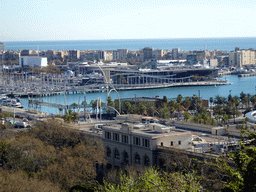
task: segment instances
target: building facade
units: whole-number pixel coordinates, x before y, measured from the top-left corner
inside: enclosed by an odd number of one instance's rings
[[[140,54],[141,60],[145,61],[150,60],[153,58],[153,48],[149,47],[146,47],[140,50]]]
[[[80,59],[80,50],[69,50],[68,53],[69,58],[75,60],[75,61],[79,59]]]
[[[155,49],[157,50],[153,50],[153,58],[157,60],[161,60],[163,57],[163,50],[161,49]]]
[[[121,49],[117,49],[117,51],[119,55],[118,61],[119,60],[126,60],[127,58],[128,50],[123,48]]]
[[[167,127],[163,125],[156,123],[144,124],[132,125],[127,123],[123,123],[120,127],[116,126],[103,126],[102,131],[102,137],[106,153],[106,157],[108,162],[107,168],[119,168],[123,167],[127,165],[142,166],[151,166],[156,165],[158,160],[157,153],[157,146],[168,147],[172,147],[180,149],[187,149],[191,148],[192,133],[185,131],[177,130],[172,127]]]
[[[243,66],[248,65],[255,65],[255,51],[247,50],[237,50],[235,51],[231,51],[229,54],[229,65],[231,65],[235,66],[239,68],[243,68]]]
[[[179,50],[180,52],[179,48],[173,48],[172,51],[172,59],[175,60],[179,59]]]
[[[21,56],[23,57],[19,57],[19,67],[23,68],[24,67],[26,66],[31,67],[46,67],[47,65],[47,58],[45,57],[38,57],[32,56],[34,57],[30,56],[29,57],[27,56]]]
[[[187,55],[187,59],[186,57],[187,61],[187,64],[190,65],[194,65],[198,63],[197,56],[196,54],[191,54]]]
[[[6,50],[5,49],[5,44],[2,42],[0,42],[0,51]]]

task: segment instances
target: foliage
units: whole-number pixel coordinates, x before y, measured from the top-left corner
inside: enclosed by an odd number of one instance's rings
[[[98,187],[96,191],[111,191],[116,192],[131,191],[137,192],[136,191],[140,192],[141,191],[177,191],[200,191],[200,186],[197,180],[197,178],[193,178],[190,174],[170,173],[162,172],[158,170],[153,168],[149,168],[146,172],[138,177],[136,177],[135,173],[131,175],[129,175],[121,174],[120,180],[120,184],[115,184],[107,183],[105,180],[104,185]]]
[[[33,177],[29,177],[26,173],[22,171],[10,172],[6,170],[4,170],[0,168],[0,180],[1,186],[0,191],[25,191],[30,192],[39,191],[52,192],[57,191],[61,191],[61,188],[59,184],[54,184],[47,180],[41,180],[37,178]]]
[[[79,133],[72,129],[69,124],[65,124],[59,120],[56,119],[52,120],[48,120],[45,122],[38,121],[34,127],[27,132],[20,132],[7,138],[0,138],[0,159],[1,167],[0,171],[1,187],[3,183],[5,191],[68,191],[72,186],[84,184],[90,186],[96,185],[96,163],[100,164],[104,163],[104,150],[102,144],[99,140],[90,138],[85,136],[82,137]],[[17,185],[21,190],[15,190],[17,186],[8,186],[12,183],[23,182]],[[30,182],[34,182],[37,186],[36,186]],[[25,186],[27,190],[23,189]],[[23,183],[24,187],[21,186]]]
[[[241,137],[245,137],[251,141],[251,146],[247,148],[244,144],[240,143],[240,147],[241,149],[238,153],[230,155],[230,159],[232,159],[235,163],[237,168],[235,169],[226,163],[221,164],[221,168],[225,168],[226,169],[226,173],[230,176],[230,179],[226,186],[224,187],[222,191],[227,192],[232,191],[230,192],[242,191],[251,192],[256,191],[256,182],[255,178],[256,174],[256,153],[255,142],[256,136],[255,132],[252,132],[247,129],[244,125],[242,125],[241,130]]]
[[[78,114],[70,109],[69,109],[67,114],[65,114],[63,118],[65,122],[70,123],[71,122],[75,122],[78,118]]]

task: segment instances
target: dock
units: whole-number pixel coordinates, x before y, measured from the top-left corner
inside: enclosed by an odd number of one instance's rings
[[[215,81],[206,81],[190,82],[186,82],[172,83],[160,84],[162,85],[155,84],[147,85],[143,84],[134,86],[130,86],[124,87],[122,84],[122,87],[117,85],[115,88],[119,91],[134,90],[154,89],[168,88],[175,87],[179,87],[196,86],[214,86],[227,85],[231,84],[231,83],[225,80],[217,80]]]
[[[94,93],[107,92],[109,88],[106,87],[110,87],[106,84],[99,84],[101,85],[87,86],[75,86],[69,87],[68,86],[66,90],[50,91],[41,91],[31,92],[33,91],[26,92],[12,91],[4,93],[8,95],[8,96],[13,95],[21,98],[36,97],[41,97],[52,96],[61,95],[65,93],[66,95],[73,94],[90,93]],[[207,81],[185,82],[175,82],[167,83],[159,84],[161,83],[149,84],[113,84],[116,90],[120,91],[139,90],[154,89],[158,89],[176,87],[197,86],[214,86],[227,85],[231,84],[228,81],[224,80],[209,80],[211,81]]]
[[[256,75],[255,71],[254,73],[248,73],[238,74],[238,77],[245,77],[256,76]]]

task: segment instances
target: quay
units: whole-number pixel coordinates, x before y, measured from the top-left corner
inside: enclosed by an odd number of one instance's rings
[[[238,74],[238,77],[245,77],[256,76],[256,73],[246,73],[242,74]]]
[[[179,87],[196,86],[212,86],[227,85],[231,84],[231,83],[225,80],[218,80],[214,81],[207,81],[189,82],[185,82],[173,83],[169,83],[158,85],[150,84],[152,85],[138,85],[130,87],[131,86],[123,87],[116,87],[116,90],[120,91],[131,90],[136,90],[153,89],[169,88],[172,87]]]
[[[151,84],[113,84],[116,90],[121,91],[137,90],[156,89],[166,88],[177,87],[198,86],[214,86],[227,85],[232,84],[226,80],[210,80],[212,81],[208,81],[186,82],[177,82],[167,83],[159,84],[161,83]],[[17,92],[13,91],[5,92],[8,96],[12,96],[10,95],[17,96],[22,98],[35,97],[39,97],[52,96],[65,94],[69,94],[88,93],[92,93],[107,92],[109,86],[106,84],[99,84],[101,85],[89,86],[76,86],[68,87],[65,92],[65,90],[57,91],[50,91],[44,92],[46,91],[30,92]]]

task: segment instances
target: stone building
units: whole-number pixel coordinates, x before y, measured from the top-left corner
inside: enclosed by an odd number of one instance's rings
[[[118,124],[112,125],[106,125],[102,127],[102,137],[106,153],[106,157],[108,162],[107,169],[114,168],[119,168],[123,167],[127,165],[142,166],[151,166],[156,165],[158,161],[157,150],[157,146],[166,147],[171,147],[181,149],[191,149],[191,144],[192,136],[191,132],[176,129],[173,127],[169,127],[156,123],[151,119],[144,119],[145,124],[140,124],[134,125],[126,123],[119,125]]]

